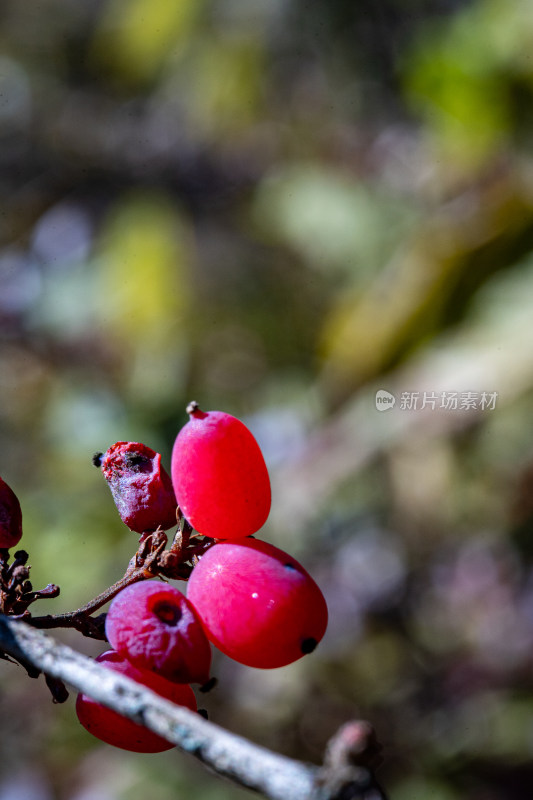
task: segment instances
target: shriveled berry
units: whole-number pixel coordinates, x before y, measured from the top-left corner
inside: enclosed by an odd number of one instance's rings
[[[209,639],[223,652],[235,660],[252,667],[271,668],[284,666],[311,652],[322,638],[326,629],[328,614],[325,600],[317,584],[300,564],[285,552],[267,543],[254,539],[247,539],[236,542],[222,542],[214,545],[205,553],[194,568],[188,583],[188,596],[198,611]]]
[[[120,715],[84,694],[79,693],[76,703],[76,711],[79,721],[91,734],[108,744],[130,751],[146,753],[160,752],[170,749],[175,746],[151,731]],[[113,650],[109,650],[97,657],[96,661],[111,670],[126,676],[147,687],[166,699],[178,705],[184,706],[195,712],[197,706],[193,690],[187,685],[173,683],[151,672],[138,669],[125,658]]]
[[[4,548],[8,549],[18,544],[22,536],[22,515],[19,501],[15,494],[6,482],[0,477],[0,548]]]
[[[211,662],[211,649],[200,620],[191,602],[176,588],[160,581],[145,581],[128,586],[112,600],[105,624],[106,635],[113,648],[126,657],[139,668],[151,670],[169,680],[180,683],[197,683],[204,684],[208,681]]]
[[[258,444],[250,431],[241,421],[226,413],[218,411],[202,412],[195,403],[191,403],[188,408],[190,419],[178,434],[173,448],[171,473],[176,497],[184,516],[195,529],[206,536],[218,539],[237,539],[251,535],[261,528],[269,514],[271,502],[270,482],[264,459]]]
[[[133,531],[140,533],[154,530],[160,526],[165,530],[176,524],[176,512],[177,504],[170,477],[161,464],[161,455],[145,445],[137,442],[117,442],[104,453],[94,454],[93,463],[101,468],[104,476],[110,488],[122,521]]]

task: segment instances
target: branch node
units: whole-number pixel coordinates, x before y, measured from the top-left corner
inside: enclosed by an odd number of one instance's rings
[[[385,800],[385,795],[375,780],[372,773],[382,762],[382,747],[378,741],[373,727],[367,721],[351,721],[344,724],[328,742],[324,758],[324,764],[317,774],[317,784],[329,800],[349,800],[363,796],[368,800]]]

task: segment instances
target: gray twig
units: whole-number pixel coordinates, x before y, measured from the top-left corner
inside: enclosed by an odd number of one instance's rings
[[[291,759],[268,750],[222,728],[187,709],[173,704],[132,680],[112,671],[24,623],[0,614],[0,650],[25,664],[30,664],[53,678],[62,680],[106,706],[148,728],[197,758],[217,773],[241,785],[264,794],[273,800],[345,800],[384,800],[384,796],[375,782],[370,770],[353,762],[349,765],[341,765],[342,780],[332,781],[328,775],[331,763],[321,768]]]

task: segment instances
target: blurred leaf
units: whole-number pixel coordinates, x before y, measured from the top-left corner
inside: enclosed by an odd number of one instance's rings
[[[505,79],[499,64],[498,51],[493,46],[490,34],[497,29],[486,24],[486,3],[478,2],[421,39],[418,47],[408,63],[406,79],[407,93],[424,118],[429,132],[433,137],[442,157],[449,160],[454,168],[476,169],[484,164],[509,135],[511,126],[509,100]]]
[[[193,29],[203,5],[202,0],[180,0],[174,3],[167,0],[109,0],[100,21],[94,43],[95,56],[99,62],[110,65],[113,71],[128,82],[144,84],[155,77],[171,53],[182,46]]]
[[[516,0],[511,4],[503,0],[484,0],[479,4],[478,31],[484,34],[478,38],[484,41],[485,55],[487,62],[497,64],[500,70],[509,74],[521,72],[533,78],[533,65],[531,61],[531,41],[533,34],[533,18],[530,0]]]
[[[185,321],[191,296],[190,283],[190,264],[192,257],[192,239],[185,220],[170,200],[163,195],[136,193],[122,198],[106,222],[101,236],[97,280],[98,305],[96,311],[100,324],[111,338],[111,343],[128,366],[131,390],[139,396],[157,398],[160,402],[176,391],[176,379],[180,373],[184,347],[187,341]]]
[[[414,211],[405,200],[395,203],[393,196],[383,194],[332,169],[310,162],[306,164],[293,164],[269,176],[260,184],[254,207],[254,216],[259,227],[293,248],[312,266],[325,271],[333,270],[351,276],[352,281],[358,283],[375,269],[390,251],[391,246],[413,220]]]
[[[204,37],[198,44],[185,70],[180,64],[177,79],[188,93],[188,113],[194,126],[204,133],[208,131],[212,136],[245,130],[256,119],[260,105],[264,69],[262,44],[259,37],[247,35],[231,36]]]
[[[345,293],[333,307],[323,327],[322,350],[325,360],[323,379],[331,396],[340,396],[404,357],[409,348],[420,346],[425,340],[464,316],[473,295],[493,273],[513,264],[533,247],[533,212],[531,201],[518,176],[510,173],[482,187],[479,195],[474,194],[438,211],[435,215],[426,219],[410,242],[406,241],[369,287],[359,292]]]
[[[176,327],[179,315],[186,309],[190,298],[189,275],[190,243],[185,224],[175,206],[162,195],[145,195],[140,193],[124,197],[113,210],[104,227],[101,238],[101,255],[98,274],[99,297],[99,311],[102,321],[127,346],[133,348],[150,340],[167,339],[169,326]]]

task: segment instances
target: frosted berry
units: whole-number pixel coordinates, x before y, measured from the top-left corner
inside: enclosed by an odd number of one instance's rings
[[[221,542],[210,548],[194,568],[188,583],[188,596],[199,613],[209,639],[224,653],[239,662],[252,667],[271,668],[284,666],[311,652],[324,635],[328,616],[326,602],[317,584],[296,560],[278,548],[254,538],[236,542]]]
[[[20,505],[18,499],[15,494],[6,482],[0,477],[0,548],[4,548],[8,549],[18,544],[22,536],[22,517]]]
[[[104,476],[110,488],[122,521],[133,531],[140,533],[155,530],[159,525],[165,530],[176,524],[176,510],[177,504],[170,477],[161,464],[161,455],[143,444],[134,442],[117,442],[104,453],[97,453],[93,458],[93,463],[101,468]]]
[[[151,670],[173,682],[205,684],[208,680],[211,661],[211,649],[200,620],[190,601],[176,588],[160,581],[142,581],[123,589],[113,600],[106,618],[106,635],[113,648],[126,657],[139,668]]]
[[[203,535],[219,539],[237,539],[251,535],[264,525],[269,513],[271,502],[270,481],[262,453],[253,435],[241,421],[226,413],[218,411],[202,412],[195,402],[187,406],[190,419],[177,436],[172,453],[172,478],[177,501],[185,517],[192,526]]]
[[[86,695],[79,693],[76,703],[76,711],[79,721],[91,734],[108,744],[130,751],[146,753],[161,752],[175,747],[171,743],[149,730],[107,708]],[[178,705],[184,706],[194,711],[196,710],[196,699],[190,686],[172,683],[157,675],[137,668],[113,650],[109,650],[97,657],[96,661],[101,663],[105,667],[126,676],[147,687],[166,699]]]

